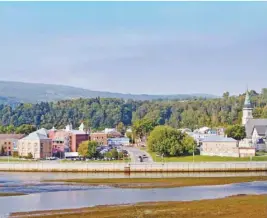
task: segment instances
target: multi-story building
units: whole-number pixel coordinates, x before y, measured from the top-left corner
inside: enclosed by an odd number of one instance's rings
[[[215,156],[236,157],[256,156],[255,155],[255,148],[244,147],[240,147],[238,141],[232,138],[223,137],[219,136],[213,136],[203,139],[201,148],[200,149],[200,155]]]
[[[122,138],[122,134],[120,132],[116,131],[117,130],[112,128],[110,129],[111,128],[106,128],[106,129],[100,132],[91,133],[90,136],[90,140],[98,142],[101,145],[108,145],[108,140],[114,138]]]
[[[90,140],[95,141],[99,143],[99,145],[108,145],[108,140],[107,142],[108,138],[108,134],[104,132],[94,132],[96,133],[91,133],[90,136]]]
[[[68,152],[77,152],[79,144],[84,141],[85,141],[89,140],[89,136],[88,132],[84,131],[84,127],[82,123],[78,130],[74,130],[72,129],[72,125],[67,125],[65,129],[59,130],[58,130],[54,128],[49,131],[49,137],[52,141],[52,151],[54,155],[62,157],[63,153]]]
[[[27,136],[23,138],[18,141],[18,152],[19,156],[28,156],[30,153],[34,159],[38,159],[43,158],[50,157],[52,152],[52,141],[45,135],[37,131],[31,133]]]
[[[26,135],[22,134],[0,134],[0,155],[5,155],[11,156],[15,150],[16,152],[17,150],[17,148],[18,140],[24,137]],[[2,153],[3,150],[3,154]]]
[[[108,138],[107,141],[108,145],[121,145],[126,146],[130,144],[129,138],[125,137],[121,137],[123,138]]]

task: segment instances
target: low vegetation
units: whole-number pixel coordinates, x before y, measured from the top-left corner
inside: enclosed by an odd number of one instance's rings
[[[0,191],[0,197],[7,197],[14,196],[18,196],[27,195],[24,193],[1,193]]]
[[[130,178],[98,179],[76,179],[54,180],[47,180],[44,182],[60,182],[75,183],[91,185],[106,185],[115,187],[126,188],[162,188],[183,187],[188,186],[211,185],[221,185],[226,184],[246,182],[259,181],[267,181],[267,176],[261,176],[259,177],[190,177],[168,178]]]
[[[186,202],[165,202],[145,203],[141,203],[133,205],[104,206],[100,206],[88,208],[51,211],[24,213],[14,213],[9,217],[18,217],[47,218],[90,218],[94,217],[101,218],[116,218],[120,217],[127,218],[177,218],[175,217],[184,218],[250,218],[254,217],[261,218],[266,218],[267,210],[267,195],[261,195],[260,196],[254,195],[244,196],[234,196],[221,199],[205,200]]]

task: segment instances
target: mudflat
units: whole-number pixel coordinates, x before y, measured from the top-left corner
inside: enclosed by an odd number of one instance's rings
[[[115,178],[105,179],[107,178],[99,179],[74,179],[52,180],[45,180],[45,182],[63,182],[71,184],[76,184],[91,185],[95,186],[100,185],[104,185],[122,188],[166,188],[183,187],[190,186],[213,185],[222,185],[226,184],[246,182],[261,181],[267,181],[267,176],[250,176],[248,177],[189,177],[167,178]]]
[[[166,202],[144,203],[140,203],[132,205],[124,205],[98,206],[89,208],[49,211],[41,211],[25,213],[14,213],[9,217],[19,217],[23,218],[29,216],[33,218],[81,218],[79,217],[88,218],[96,217],[99,218],[116,218],[120,217],[127,218],[170,218],[168,217],[175,218],[177,217],[182,218],[240,218],[238,217],[247,218],[266,218],[267,210],[267,195],[242,195],[238,196],[234,196],[221,199],[205,200],[185,202]]]

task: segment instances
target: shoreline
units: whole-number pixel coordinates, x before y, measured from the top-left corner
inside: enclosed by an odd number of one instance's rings
[[[0,197],[7,197],[16,196],[20,196],[29,195],[25,193],[20,193],[6,192],[0,192]]]
[[[228,184],[248,182],[263,181],[267,181],[267,176],[247,176],[243,177],[187,177],[165,178],[119,178],[105,179],[107,178],[99,179],[71,179],[49,180],[45,180],[41,181],[50,183],[57,182],[62,182],[66,184],[77,185],[100,186],[104,186],[102,185],[118,188],[136,188],[140,189],[163,188],[172,188],[181,187],[196,186],[219,185],[224,185]]]
[[[267,171],[267,162],[262,162],[252,161],[250,162],[184,162],[146,163],[68,163],[46,162],[24,163],[6,163],[0,162],[0,172],[66,172],[105,172],[109,173],[114,172],[121,172],[128,173],[145,172],[149,173],[158,172],[165,172],[169,173],[176,172],[260,172]]]
[[[13,213],[8,217],[13,218],[35,217],[44,218],[75,218],[82,217],[86,218],[95,217],[103,217],[107,218],[122,217],[130,218],[137,217],[147,217],[152,218],[156,217],[161,218],[165,217],[196,218],[206,217],[213,218],[221,217],[234,218],[238,217],[247,218],[251,217],[264,218],[266,217],[267,209],[266,205],[267,195],[237,195],[218,199],[214,199],[182,202],[184,201],[149,202],[133,204],[109,205],[101,205],[92,207],[88,207],[72,209],[52,210],[41,211],[23,212]]]

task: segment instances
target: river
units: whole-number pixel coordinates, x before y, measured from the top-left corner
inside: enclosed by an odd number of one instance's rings
[[[122,178],[129,177],[133,178],[142,177],[193,177],[205,176],[209,177],[214,176],[262,176],[267,175],[267,172],[241,173],[181,173],[163,174],[159,173],[149,174],[132,174],[128,175],[121,173],[33,173],[12,173],[0,172],[0,192],[22,192],[30,194],[23,196],[0,197],[0,217],[4,217],[13,212],[20,212],[41,210],[62,209],[85,207],[98,205],[121,204],[156,201],[185,201],[220,198],[232,195],[243,194],[267,194],[267,182],[255,182],[235,184],[211,186],[200,186],[192,187],[144,189],[124,189],[108,187],[94,187],[78,185],[66,185],[59,183],[53,184],[40,182],[45,179],[89,178]]]

